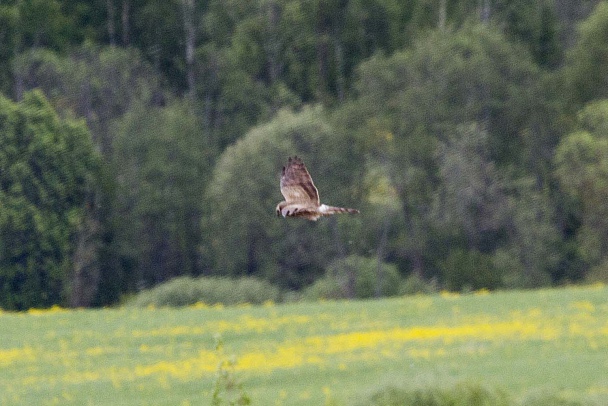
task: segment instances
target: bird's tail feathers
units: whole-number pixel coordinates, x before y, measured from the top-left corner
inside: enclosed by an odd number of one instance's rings
[[[332,206],[322,205],[319,211],[325,215],[329,215],[341,213],[346,213],[355,214],[359,213],[359,210],[351,208],[348,208]]]

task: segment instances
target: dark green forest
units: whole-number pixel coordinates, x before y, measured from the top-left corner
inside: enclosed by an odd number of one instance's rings
[[[285,292],[299,292],[317,282],[345,273],[346,294],[354,296],[358,276],[375,275],[377,296],[398,277],[450,290],[528,288],[608,279],[608,2],[553,0],[137,0],[1,0],[0,5],[0,308],[17,310],[59,304],[65,306],[102,306],[117,303],[121,298],[181,276],[255,277]],[[280,200],[279,175],[289,155],[304,158],[324,203],[360,208],[361,215],[324,218],[317,222],[277,218],[273,209]]]

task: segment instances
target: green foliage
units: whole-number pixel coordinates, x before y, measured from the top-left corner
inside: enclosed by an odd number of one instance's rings
[[[511,44],[492,26],[467,25],[461,29],[447,32],[437,31],[416,42],[412,48],[386,57],[377,55],[359,66],[358,99],[348,107],[345,120],[367,151],[371,166],[383,166],[400,201],[401,214],[404,222],[400,244],[394,253],[411,266],[417,274],[430,276],[431,264],[436,264],[445,253],[431,248],[439,244],[437,238],[462,236],[466,242],[465,249],[493,249],[485,243],[496,244],[507,214],[504,196],[504,182],[498,169],[504,162],[517,162],[524,145],[519,133],[527,127],[534,79],[539,73],[529,57],[519,46]]]
[[[353,255],[346,258],[336,260],[328,266],[324,277],[317,279],[314,284],[305,289],[303,297],[308,300],[355,298],[367,298],[389,296],[394,296],[399,292],[400,277],[396,266],[380,262],[375,258],[369,258]]]
[[[417,388],[407,388],[391,386],[379,390],[370,396],[360,405],[381,406],[399,406],[403,405],[414,406],[535,406],[575,406],[592,405],[592,402],[574,399],[557,394],[539,393],[527,395],[521,400],[517,400],[503,390],[472,382],[462,382],[452,386],[437,386]]]
[[[590,401],[580,400],[575,397],[549,393],[541,392],[539,393],[535,393],[525,396],[523,400],[517,403],[518,405],[525,406],[593,406],[596,404]]]
[[[234,368],[237,362],[234,356],[227,357],[224,350],[224,342],[220,335],[215,335],[216,347],[216,351],[220,360],[217,368],[215,382],[213,383],[211,405],[214,406],[221,406],[225,405],[234,406],[242,406],[251,404],[251,400],[243,388],[243,384],[236,377]]]
[[[116,124],[113,166],[115,167],[117,194],[113,219],[115,226],[117,251],[131,267],[128,272],[132,276],[124,282],[131,288],[141,283],[154,284],[178,275],[193,275],[201,272],[198,250],[203,236],[201,228],[202,207],[201,202],[211,169],[207,138],[201,130],[195,110],[186,103],[176,102],[162,108],[149,108],[142,106],[132,109]]]
[[[232,279],[223,277],[201,277],[195,278],[185,276],[175,278],[148,290],[142,291],[126,303],[129,305],[139,307],[174,307],[192,305],[198,303],[204,303],[209,305],[220,304],[226,305],[247,304],[261,304],[268,301],[276,301],[280,298],[279,289],[265,281],[251,277],[245,277]]]
[[[548,397],[547,406],[555,399],[580,399],[582,405],[607,405],[608,394],[604,393],[605,367],[608,360],[606,328],[608,287],[596,286],[499,292],[487,294],[415,296],[359,301],[292,303],[285,305],[144,309],[140,308],[64,309],[0,314],[0,341],[3,346],[3,372],[0,376],[0,404],[38,405],[69,392],[71,404],[101,406],[121,404],[210,404],[220,356],[216,351],[213,335],[220,330],[224,339],[226,360],[235,355],[235,377],[256,405],[288,404],[292,406],[323,405],[326,400],[335,398],[337,405],[364,404],[371,394],[390,385],[406,389],[451,390],[458,381],[477,383],[492,391],[497,385],[506,390],[514,400]],[[70,377],[53,381],[48,377]]]
[[[508,201],[509,209],[506,227],[508,237],[505,243],[495,251],[494,260],[494,265],[503,277],[503,285],[510,288],[529,288],[545,286],[553,281],[580,279],[580,275],[573,271],[568,275],[559,275],[558,265],[563,261],[566,255],[557,224],[556,209],[551,201],[548,188],[539,191],[534,180],[530,178],[525,178],[511,181]]]
[[[561,187],[579,209],[577,211],[580,217],[581,225],[577,232],[576,237],[578,241],[581,257],[591,265],[597,265],[605,260],[608,255],[608,214],[605,203],[608,196],[608,101],[602,100],[590,104],[580,111],[577,129],[563,138],[556,152],[555,160],[556,166],[555,172]]]
[[[332,277],[323,276],[316,279],[313,284],[303,289],[301,296],[298,297],[308,301],[327,300],[337,300],[347,298],[347,293],[342,281]]]
[[[503,24],[506,34],[515,40],[523,43],[527,46],[535,61],[539,66],[552,68],[556,67],[561,58],[561,46],[559,42],[559,34],[557,14],[554,5],[551,1],[544,1],[530,2],[523,0],[513,0],[496,4],[496,14],[495,18],[498,24]]]
[[[437,282],[436,280],[427,281],[423,279],[419,276],[415,274],[411,274],[404,279],[401,284],[399,288],[399,294],[402,295],[427,294],[431,294],[438,291]]]
[[[579,39],[569,52],[566,63],[565,72],[568,88],[568,92],[565,96],[578,107],[592,100],[608,97],[608,81],[605,72],[608,67],[608,2],[599,1],[593,12],[578,28]]]
[[[123,291],[158,283],[176,275],[202,273],[261,276],[289,290],[310,285],[335,258],[358,254],[379,257],[397,265],[402,274],[415,273],[420,280],[438,280],[449,250],[478,251],[491,255],[507,286],[532,286],[580,279],[588,268],[601,269],[605,259],[602,204],[603,170],[593,151],[601,150],[602,112],[584,108],[595,123],[575,120],[573,112],[607,95],[608,7],[604,1],[447,0],[255,1],[9,0],[0,4],[0,92],[20,100],[26,91],[40,87],[61,117],[83,117],[104,162],[94,206],[77,237],[79,270],[92,264],[98,269],[73,284],[99,285],[98,304],[117,299]],[[357,218],[324,219],[316,223],[265,221],[278,200],[277,173],[287,156],[297,154],[304,156],[325,201],[363,209]],[[563,133],[570,133],[560,147],[582,163],[589,192],[575,182],[576,169],[554,153]],[[593,134],[591,140],[573,136],[576,132]],[[572,27],[584,19],[575,38]]]
[[[447,290],[457,291],[486,288],[489,289],[494,289],[501,286],[501,276],[494,266],[491,256],[474,250],[470,251],[466,251],[461,249],[457,249],[451,251],[447,258],[440,265],[444,282]]]
[[[402,405],[417,406],[509,406],[513,404],[512,399],[503,391],[494,389],[490,389],[479,384],[471,383],[461,383],[451,387],[435,387],[415,389],[407,389],[396,387],[388,387],[377,392],[360,405],[381,406],[397,406]]]
[[[60,55],[45,49],[32,49],[18,55],[13,62],[13,73],[18,79],[21,91],[36,88],[41,88],[57,110],[66,115],[76,115],[86,119],[96,144],[106,159],[110,159],[114,140],[114,133],[110,131],[112,120],[119,118],[128,111],[136,108],[143,103],[160,102],[163,98],[158,79],[150,66],[142,60],[140,52],[135,49],[122,49],[111,47],[104,48],[86,45],[75,49],[68,56]]]
[[[279,85],[272,88],[266,86],[261,82],[252,77],[242,68],[235,66],[237,56],[232,49],[222,49],[209,45],[197,49],[197,63],[208,68],[200,76],[198,83],[200,99],[204,100],[203,107],[203,123],[204,129],[212,138],[215,146],[221,151],[247,133],[253,126],[270,118],[275,109],[282,106],[288,107],[300,105],[298,99],[287,90]]]
[[[392,134],[392,159],[414,155],[402,163],[406,168],[417,155],[422,163],[425,156],[421,153],[433,153],[433,143],[417,145],[430,137],[433,142],[444,141],[457,125],[473,122],[480,122],[489,134],[488,144],[490,156],[499,161],[513,159],[521,147],[519,133],[528,123],[531,95],[535,88],[534,84],[538,77],[538,71],[527,53],[518,46],[505,41],[504,36],[492,26],[469,25],[453,32],[434,32],[419,41],[411,48],[388,57],[376,56],[360,65],[357,87],[361,109],[357,112],[367,119],[367,126],[360,129],[376,136],[370,137],[369,142],[379,141],[382,134]]]
[[[446,142],[439,145],[437,153],[438,157],[438,174],[440,182],[433,204],[433,216],[439,228],[447,232],[455,233],[465,241],[468,249],[491,250],[498,239],[497,237],[505,224],[509,209],[505,181],[501,176],[490,156],[488,132],[477,123],[456,126],[456,131],[448,136]]]
[[[3,137],[0,158],[0,307],[8,309],[26,309],[30,307],[42,307],[63,302],[71,270],[71,256],[74,251],[73,239],[83,221],[85,200],[90,199],[99,166],[98,157],[94,151],[89,133],[82,122],[60,119],[40,91],[24,94],[23,102],[16,104],[0,96],[0,133]]]
[[[297,113],[282,111],[269,123],[256,127],[224,152],[217,163],[208,189],[205,204],[210,208],[203,226],[209,233],[209,245],[205,247],[206,258],[214,258],[214,272],[235,276],[243,274],[261,276],[286,288],[297,288],[311,282],[344,247],[348,237],[340,227],[341,221],[356,222],[356,218],[322,219],[314,223],[276,217],[275,208],[277,203],[283,199],[279,190],[280,171],[289,156],[300,155],[308,167],[323,200],[329,204],[350,205],[357,191],[356,174],[353,146],[348,139],[338,138],[323,111],[320,107],[308,107]]]
[[[19,15],[16,6],[2,4],[0,7],[0,94],[9,94],[12,89],[12,78],[10,66],[13,55],[18,41],[15,34],[18,26]]]

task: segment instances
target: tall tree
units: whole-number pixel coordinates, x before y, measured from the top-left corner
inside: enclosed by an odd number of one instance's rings
[[[187,89],[186,77],[184,69],[185,55],[183,51],[183,43],[184,35],[180,1],[148,0],[131,5],[132,33],[129,40],[130,44],[138,49],[153,66],[158,73],[162,73],[164,77],[173,87],[181,92]]]
[[[67,57],[47,50],[34,50],[18,55],[13,64],[13,72],[22,84],[23,90],[38,88],[42,89],[53,104],[64,113],[77,115],[86,119],[96,144],[104,156],[109,158],[112,150],[113,138],[110,129],[111,122],[121,116],[135,104],[142,102],[153,104],[162,104],[164,99],[160,86],[159,79],[137,50],[111,47],[103,48],[86,46],[73,50]]]
[[[580,108],[589,101],[608,97],[608,79],[605,74],[608,67],[608,2],[600,2],[589,17],[579,25],[579,39],[570,51],[566,59],[565,73],[568,86],[566,97],[573,103],[575,108]]]
[[[582,0],[575,2],[568,0],[554,0],[556,14],[560,22],[561,29],[560,32],[560,39],[565,49],[569,48],[575,44],[577,35],[576,34],[576,25],[581,21],[588,17],[598,3],[603,0]]]
[[[495,248],[508,214],[508,202],[506,198],[506,182],[501,177],[489,154],[489,136],[486,130],[476,123],[468,123],[456,127],[456,131],[447,137],[446,141],[440,144],[437,152],[439,183],[434,201],[434,215],[440,228],[444,230],[458,230],[464,239],[467,249],[487,252]]]
[[[89,133],[83,123],[67,119],[61,120],[41,93],[37,91],[25,93],[22,103],[16,104],[0,96],[0,130],[3,146],[0,150],[0,248],[0,307],[11,309],[22,309],[65,303],[69,293],[72,270],[72,256],[75,251],[73,240],[84,220],[86,198],[92,190],[99,163],[98,157],[94,151]]]
[[[18,47],[19,39],[17,35],[18,21],[18,8],[14,5],[1,4],[0,7],[0,93],[8,95],[12,93],[13,89],[13,83],[10,66],[12,59],[18,51]]]
[[[519,0],[512,0],[498,3],[496,7],[496,14],[495,19],[500,26],[504,27],[505,34],[511,39],[526,45],[538,65],[548,68],[555,68],[561,60],[561,45],[559,41],[559,33],[557,16],[554,7],[553,1],[543,1],[531,2]]]
[[[195,82],[194,57],[197,33],[196,28],[195,0],[181,0],[184,32],[184,41],[186,69],[187,93],[190,100],[194,99],[196,89]]]
[[[209,242],[205,246],[208,258],[213,259],[213,270],[218,273],[258,275],[289,288],[297,288],[313,281],[331,260],[348,252],[349,227],[341,227],[341,222],[356,224],[359,220],[353,217],[346,219],[321,219],[316,222],[277,218],[274,209],[282,197],[279,191],[280,170],[290,155],[302,156],[315,181],[323,200],[347,205],[352,202],[356,186],[353,176],[357,173],[351,169],[361,160],[353,158],[352,143],[347,139],[338,137],[320,108],[307,108],[298,113],[282,111],[271,121],[252,129],[245,137],[226,149],[217,164],[207,192],[206,204],[208,208],[206,227]]]
[[[525,176],[515,179],[506,179],[507,183],[506,197],[508,210],[504,225],[505,236],[500,243],[500,247],[495,251],[493,260],[496,270],[502,277],[502,284],[508,287],[527,288],[545,286],[550,283],[576,280],[582,276],[570,271],[566,273],[560,271],[560,267],[568,255],[558,227],[556,204],[548,185],[539,185],[533,177]]]
[[[603,264],[605,273],[605,266],[608,260],[608,211],[605,203],[608,195],[608,100],[601,100],[587,105],[578,115],[578,128],[567,136],[561,141],[556,154],[556,174],[562,188],[571,199],[578,209],[573,212],[579,214],[580,226],[576,232],[581,256],[590,265],[595,266]]]
[[[114,126],[117,136],[116,149],[112,163],[116,173],[117,193],[115,208],[112,218],[116,227],[115,246],[123,262],[128,268],[123,280],[125,286],[131,289],[156,284],[175,276],[200,274],[202,267],[198,253],[204,231],[200,229],[203,191],[208,180],[210,169],[209,149],[199,121],[190,104],[175,102],[163,108],[151,108],[144,105],[135,106]]]
[[[385,165],[392,184],[399,196],[408,234],[403,243],[401,256],[405,257],[416,274],[424,274],[430,259],[424,257],[433,251],[428,249],[434,238],[432,204],[440,180],[438,176],[437,145],[445,141],[458,125],[469,122],[479,122],[488,134],[486,159],[500,166],[518,162],[522,151],[524,130],[530,125],[528,113],[536,70],[528,55],[521,48],[512,45],[492,26],[472,25],[453,32],[434,32],[407,51],[395,53],[392,57],[375,56],[360,66],[357,87],[358,97],[351,108],[351,129],[360,135],[361,142],[370,150],[369,157],[378,165]]]

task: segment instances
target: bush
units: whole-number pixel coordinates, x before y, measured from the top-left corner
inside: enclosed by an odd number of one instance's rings
[[[400,277],[395,265],[383,263],[379,266],[376,258],[367,258],[354,255],[333,262],[327,269],[325,275],[303,291],[303,298],[308,300],[353,298],[369,298],[379,296],[391,296],[399,294]]]
[[[427,281],[420,277],[414,274],[411,274],[401,282],[399,289],[399,294],[402,295],[429,294],[435,293],[438,291],[437,284],[435,280]]]
[[[396,386],[388,386],[375,392],[371,396],[367,396],[359,405],[372,406],[491,406],[577,406],[594,405],[595,403],[587,400],[569,399],[557,394],[545,393],[535,393],[527,395],[521,400],[517,401],[511,396],[502,390],[489,388],[476,383],[462,382],[453,386],[441,387],[409,388],[409,389]]]
[[[334,277],[325,276],[319,279],[318,279],[310,286],[303,290],[300,299],[313,301],[322,299],[331,300],[343,299],[347,297],[347,293],[343,285]]]
[[[491,256],[475,250],[469,251],[459,249],[451,251],[448,257],[440,265],[444,283],[447,289],[453,291],[472,290],[476,290],[484,288],[493,289],[500,287],[502,282],[501,276],[495,267]]]
[[[591,283],[595,283],[599,282],[604,283],[608,283],[608,258],[599,264],[595,266],[590,269],[586,276],[586,282]]]
[[[552,282],[549,274],[540,270],[526,271],[523,265],[518,257],[508,250],[502,249],[498,249],[494,254],[492,260],[494,268],[502,281],[501,283],[502,287],[510,289],[525,289],[536,288],[544,286],[549,286]]]
[[[577,406],[592,405],[591,401],[587,401],[572,399],[567,399],[561,396],[556,394],[542,393],[536,394],[528,395],[524,400],[519,403],[522,406]]]
[[[375,393],[360,405],[379,406],[400,406],[404,405],[413,406],[456,406],[460,405],[465,406],[505,406],[513,404],[507,394],[501,391],[489,389],[477,384],[461,383],[452,387],[444,388],[439,388],[435,387],[431,388],[407,389],[395,387],[388,387]]]
[[[204,277],[194,278],[185,276],[176,278],[149,290],[142,291],[126,304],[139,307],[154,306],[158,307],[169,306],[186,306],[201,302],[212,305],[219,303],[226,305],[232,305],[245,303],[260,304],[266,301],[276,301],[280,298],[279,289],[268,282],[251,277],[246,277],[235,279],[220,277]]]

